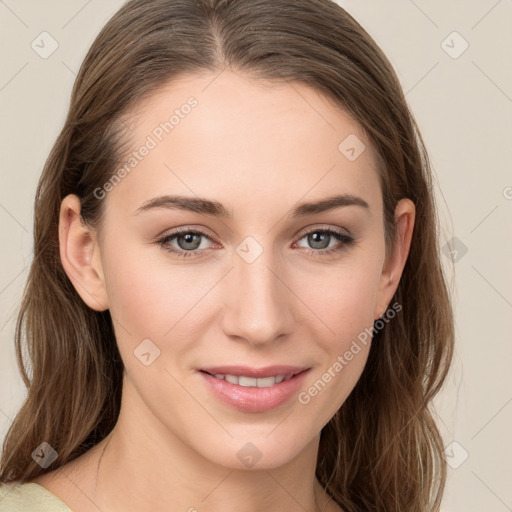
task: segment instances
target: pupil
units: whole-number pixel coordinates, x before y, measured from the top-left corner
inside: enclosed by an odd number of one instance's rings
[[[322,249],[328,247],[328,242],[326,246],[325,244],[325,240],[326,240],[331,236],[326,233],[315,232],[315,233],[310,234],[310,238],[312,241],[311,245],[316,248]],[[320,244],[320,246],[316,245],[314,244]]]
[[[193,242],[194,237],[199,239],[199,235],[190,233],[187,234],[184,235],[183,234],[181,238],[185,239],[185,247],[180,247],[183,249],[196,249],[197,247],[197,242],[195,248]],[[191,247],[186,244],[192,244],[192,247]],[[183,244],[179,244],[180,246]]]

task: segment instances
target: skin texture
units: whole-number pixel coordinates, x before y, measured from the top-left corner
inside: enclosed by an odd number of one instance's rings
[[[370,342],[306,405],[299,403],[296,396],[281,406],[263,413],[244,413],[219,401],[207,389],[197,368],[222,364],[242,364],[259,367],[282,363],[312,368],[300,390],[307,390],[389,306],[407,259],[416,212],[410,199],[400,200],[395,214],[398,230],[394,253],[385,259],[382,199],[372,146],[358,123],[316,91],[301,84],[286,85],[260,81],[227,70],[218,75],[195,75],[181,78],[144,101],[125,121],[130,130],[130,152],[142,146],[154,129],[192,96],[199,102],[106,196],[104,223],[98,233],[80,222],[78,198],[69,195],[62,203],[60,225],[61,258],[66,273],[85,302],[94,310],[110,309],[124,366],[123,400],[118,423],[107,439],[74,461],[33,481],[47,487],[75,510],[232,511],[292,511],[341,510],[330,502],[314,477],[320,431],[346,399],[362,373],[370,346]],[[198,213],[162,208],[133,214],[146,201],[168,193],[217,200],[233,211],[233,219],[221,219]],[[211,238],[200,238],[203,255],[181,259],[154,241],[176,228],[201,229]],[[362,197],[371,207],[350,206],[295,219],[287,213],[297,205],[344,193]],[[355,243],[344,246],[334,236],[320,248],[303,234],[308,228],[333,229],[354,235]],[[367,148],[352,162],[337,147],[349,134],[355,134]],[[148,337],[160,349],[160,355],[146,367],[133,352]],[[264,251],[250,264],[235,249],[250,235]],[[244,467],[236,454],[249,441],[258,448],[262,458],[251,468]],[[185,252],[186,243],[176,238],[166,245]],[[326,247],[342,246],[340,251],[322,255]]]

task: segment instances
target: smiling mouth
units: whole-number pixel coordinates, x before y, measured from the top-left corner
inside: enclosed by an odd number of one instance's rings
[[[242,412],[259,413],[264,413],[289,402],[304,384],[304,380],[312,368],[287,365],[278,365],[256,368],[244,365],[231,365],[229,366],[220,366],[198,369],[197,372],[214,396],[224,403]]]
[[[221,374],[219,373],[215,374],[202,370],[202,372],[212,376],[220,380],[224,380],[230,383],[244,387],[255,387],[262,388],[271,387],[282,382],[286,382],[302,371],[288,374],[280,374],[272,376],[258,378],[244,375]]]

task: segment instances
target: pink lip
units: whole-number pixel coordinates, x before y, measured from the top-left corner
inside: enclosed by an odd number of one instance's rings
[[[287,375],[300,371],[290,379],[266,388],[248,387],[233,384],[225,380],[217,378],[202,370],[198,372],[214,395],[225,403],[243,412],[264,412],[279,406],[287,401],[298,392],[303,383],[305,377],[309,373],[309,369],[302,369],[295,367],[276,367],[278,366],[248,372],[246,368],[240,371],[240,367],[214,367],[215,373],[260,377],[275,375]]]

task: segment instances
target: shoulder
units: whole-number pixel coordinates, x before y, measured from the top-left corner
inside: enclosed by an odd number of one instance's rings
[[[71,512],[71,509],[56,496],[41,485],[31,482],[22,483],[20,482],[13,482],[11,483],[0,483],[0,512],[24,512],[28,510],[32,512]]]

